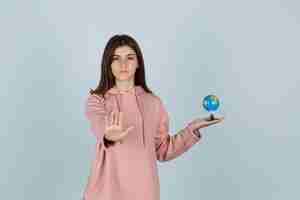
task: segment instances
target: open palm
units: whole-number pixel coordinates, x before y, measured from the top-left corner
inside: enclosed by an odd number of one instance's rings
[[[222,122],[224,119],[224,117],[216,117],[212,120],[211,121],[210,117],[207,117],[203,118],[198,118],[194,120],[190,123],[193,129],[198,129],[207,127],[212,125],[215,124]]]
[[[123,126],[123,112],[116,112],[112,111],[110,116],[105,116],[105,135],[104,135],[107,140],[114,141],[119,141],[125,137],[134,127],[132,126],[126,129]]]

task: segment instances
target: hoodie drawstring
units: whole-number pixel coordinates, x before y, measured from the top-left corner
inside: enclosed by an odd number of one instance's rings
[[[138,96],[136,94],[135,92],[135,95],[138,108],[139,111],[142,118],[142,143],[144,147],[146,147],[145,142],[145,137],[144,122],[144,114],[143,116],[144,112],[143,114],[142,109],[140,109],[140,106]]]

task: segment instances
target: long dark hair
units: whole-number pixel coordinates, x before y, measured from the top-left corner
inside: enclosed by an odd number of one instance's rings
[[[120,35],[115,35],[109,39],[107,43],[102,56],[101,69],[101,78],[99,83],[96,89],[90,89],[90,94],[94,94],[101,95],[104,97],[104,94],[111,88],[115,85],[115,78],[113,75],[111,67],[112,59],[115,49],[121,46],[128,46],[134,50],[137,56],[138,64],[138,68],[137,68],[135,73],[134,82],[135,86],[140,86],[147,92],[152,94],[153,92],[147,87],[145,77],[144,61],[142,53],[140,48],[138,44],[135,39],[128,35],[124,34]]]

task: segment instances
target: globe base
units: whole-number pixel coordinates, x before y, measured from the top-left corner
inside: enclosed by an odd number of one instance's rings
[[[209,117],[208,116],[207,121],[212,121],[216,119],[214,115],[211,113]]]

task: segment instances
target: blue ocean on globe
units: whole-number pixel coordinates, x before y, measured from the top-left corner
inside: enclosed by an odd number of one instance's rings
[[[220,104],[219,98],[217,96],[213,95],[209,95],[204,98],[202,104],[203,102],[203,105],[204,109],[210,112],[211,111],[216,111],[218,108]]]

